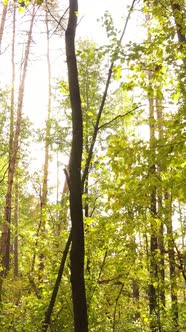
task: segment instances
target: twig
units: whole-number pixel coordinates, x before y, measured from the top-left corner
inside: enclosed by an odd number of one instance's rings
[[[53,15],[48,6],[47,4],[47,9],[50,15],[54,20],[57,24],[57,26],[54,31],[53,33],[56,32],[59,26],[61,27],[64,32],[65,30],[66,29],[62,26],[61,22],[67,12],[68,12],[69,8],[70,7],[68,7],[60,18],[61,19],[58,19]]]
[[[130,114],[134,111],[142,106],[141,104],[140,106],[138,106],[133,109],[129,111],[124,114],[120,114],[115,117],[111,120],[103,124],[98,127],[98,130],[102,129],[104,127],[109,125],[115,121],[119,118],[122,118]]]
[[[0,182],[1,184],[4,180],[9,167],[9,165],[4,172],[4,173],[1,179],[0,178]],[[7,163],[2,167],[1,171],[4,169],[7,164]]]

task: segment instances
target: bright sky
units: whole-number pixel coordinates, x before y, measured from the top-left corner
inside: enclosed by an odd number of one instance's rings
[[[102,17],[105,11],[108,10],[116,21],[121,21],[121,17],[126,15],[127,12],[126,9],[127,4],[130,3],[130,0],[97,0],[91,1],[83,0],[79,0],[79,17],[81,21],[80,25],[78,28],[78,34],[84,36],[88,36],[92,38],[93,39],[98,41],[104,37],[105,37],[104,32],[102,28],[100,28],[100,23],[97,22],[97,19]]]
[[[24,103],[25,107],[25,111],[34,122],[38,123],[43,120],[45,113],[46,115],[47,89],[47,76],[46,59],[44,55],[46,54],[46,41],[42,34],[37,33],[37,35],[33,36],[34,45],[34,54],[30,57],[31,59],[30,65],[31,70],[28,70],[25,99]],[[79,24],[77,30],[77,40],[79,37],[92,39],[98,43],[106,43],[106,36],[104,28],[101,26],[101,22],[97,22],[97,19],[102,17],[105,11],[108,10],[113,17],[116,27],[120,30],[122,30],[128,12],[127,5],[131,5],[131,0],[96,0],[92,1],[84,0],[79,0]],[[53,70],[53,77],[62,77],[64,70],[62,66],[61,55],[64,51],[64,36],[63,38],[54,41],[51,47],[57,50],[52,51],[53,57],[52,61],[53,65],[52,72]],[[134,42],[135,38],[139,39],[139,27],[137,28],[138,17],[136,13],[132,13],[132,18],[128,26],[125,40],[132,39]],[[3,63],[6,65],[0,66],[0,74],[4,81],[9,84],[11,77],[11,71],[8,72],[7,68],[11,66],[10,57],[6,55],[7,53],[3,57]],[[5,33],[4,39],[9,38],[8,43],[10,39]],[[18,14],[19,21],[21,16],[22,15]],[[16,54],[18,53],[18,49],[16,49]],[[38,28],[40,23],[37,22]],[[11,49],[9,44],[9,50]]]
[[[119,29],[123,29],[124,19],[128,13],[126,8],[127,4],[131,2],[130,0],[125,1],[123,0],[97,0],[91,1],[83,0],[79,0],[79,18],[80,22],[77,29],[77,38],[88,38],[100,43],[106,43],[106,37],[104,28],[101,26],[101,22],[97,22],[97,19],[102,17],[105,11],[108,10],[113,16],[116,25]],[[33,61],[31,71],[29,71],[29,80],[27,80],[25,102],[27,106],[25,110],[32,120],[38,122],[43,121],[43,117],[46,113],[47,91],[47,79],[46,58],[43,58],[39,61]],[[53,78],[57,76],[62,78],[64,70],[63,65],[60,59],[63,52],[64,54],[64,38],[52,42],[51,48],[55,48],[58,50],[52,52],[53,56],[53,64],[52,68],[53,74]],[[40,36],[34,38],[36,45],[39,44],[39,47],[36,53],[41,54],[45,54],[46,50],[46,41],[41,42]],[[30,104],[30,86],[32,90],[32,101]]]
[[[37,127],[44,123],[47,112],[47,91],[48,93],[47,83],[46,48],[46,41],[42,34],[39,33],[40,26],[40,22],[37,22],[38,31],[33,37],[34,45],[32,50],[26,84],[24,103],[24,111],[34,123],[36,128]],[[88,38],[100,43],[106,43],[106,35],[104,29],[97,20],[101,18],[106,10],[110,11],[117,29],[122,31],[128,12],[127,5],[131,5],[131,0],[79,0],[79,24],[77,30],[77,38]],[[59,39],[55,39],[51,38],[52,58],[52,67],[53,77],[59,76],[58,77],[63,78],[63,74],[65,70],[61,60],[61,55],[64,54],[64,36]],[[125,41],[139,39],[138,13],[132,13],[132,18],[128,26]],[[5,60],[6,65],[0,68],[0,75],[10,82],[11,70],[8,74],[7,68],[11,66],[10,58],[5,54]],[[41,151],[36,150],[40,148],[36,146],[35,150],[32,153],[33,162],[36,169],[41,166]],[[56,174],[56,170],[52,171]],[[5,34],[5,39],[8,38]],[[40,156],[38,160],[38,155]]]

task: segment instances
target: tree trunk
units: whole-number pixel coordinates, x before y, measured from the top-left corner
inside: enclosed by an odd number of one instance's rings
[[[51,72],[50,51],[50,38],[49,34],[48,13],[46,9],[45,16],[46,31],[47,41],[47,58],[48,80],[48,108],[46,124],[45,133],[45,145],[44,154],[45,152],[44,160],[43,175],[43,179],[41,197],[41,209],[40,213],[41,213],[40,219],[41,217],[40,224],[41,238],[42,240],[45,236],[46,218],[46,211],[48,195],[48,178],[49,156],[50,135],[50,131],[51,123],[50,125],[51,111],[51,100],[52,96],[51,81]],[[42,272],[44,268],[44,260],[45,256],[43,251],[39,255],[40,262],[39,267],[39,276],[40,282],[42,279]],[[39,235],[40,231],[39,233],[38,231],[38,237]]]
[[[14,225],[15,229],[14,238],[14,246],[13,244],[14,252],[14,277],[17,278],[19,274],[18,263],[18,223],[19,205],[19,197],[18,180],[16,175],[15,184],[15,199],[14,216]]]
[[[179,328],[178,317],[179,316],[178,309],[177,285],[176,278],[176,270],[175,251],[174,253],[175,248],[173,232],[172,221],[172,212],[171,195],[168,193],[166,193],[165,196],[166,217],[167,234],[168,238],[168,253],[169,261],[170,281],[170,290],[171,296],[172,314],[174,326],[174,330],[175,332],[179,332]]]
[[[3,9],[1,17],[0,30],[0,55],[2,50],[1,49],[1,48],[3,36],[5,23],[6,22],[6,18],[8,7],[8,3],[5,5],[3,5]]]
[[[46,20],[46,24],[47,44],[47,59],[48,79],[48,108],[46,125],[45,140],[45,158],[44,165],[43,180],[42,191],[41,204],[41,208],[45,208],[47,203],[48,185],[48,172],[49,156],[49,152],[50,134],[50,130],[51,124],[50,126],[51,110],[51,100],[52,96],[51,81],[51,71],[50,52],[50,39],[49,32],[48,17],[48,13],[46,10],[45,22]]]
[[[162,210],[163,199],[162,194],[162,188],[158,188],[158,192],[157,196],[158,200],[158,214],[161,220],[161,223],[158,234],[158,247],[160,251],[159,268],[159,273],[160,293],[161,307],[165,308],[165,269],[164,254],[165,250],[164,245],[164,226]],[[159,142],[160,146],[162,144],[163,136],[163,125],[162,123],[163,119],[162,108],[162,104],[161,100],[158,99],[158,96],[156,96],[156,110],[157,120],[158,134]],[[161,168],[161,162],[159,162],[157,166],[158,175],[161,179],[162,166]],[[159,95],[161,95],[160,92]]]
[[[71,274],[72,294],[74,318],[74,328],[75,332],[88,332],[88,326],[87,309],[84,276],[84,233],[83,220],[82,197],[81,172],[82,153],[83,143],[83,130],[82,113],[79,86],[77,66],[75,50],[75,36],[77,21],[78,4],[77,0],[70,0],[69,2],[70,6],[69,19],[65,36],[66,44],[66,51],[68,71],[70,98],[72,113],[72,145],[69,169],[70,195],[70,211],[72,227],[72,245],[70,254],[71,266]]]
[[[43,323],[43,331],[45,331],[46,332],[50,324],[52,312],[54,307],[59,288],[63,273],[66,260],[70,246],[72,238],[72,235],[71,230],[67,241],[66,244],[62,257],[58,273],[55,284],[53,290],[49,305],[45,313],[45,319]]]
[[[63,225],[63,229],[67,229],[68,227],[67,217],[68,207],[66,203],[67,203],[67,198],[69,191],[68,182],[66,178],[65,179],[63,187],[63,191],[62,191],[60,204],[61,206],[61,210],[59,214],[59,220],[58,231],[58,235],[60,235],[62,227]]]
[[[24,94],[26,74],[27,70],[29,53],[32,39],[31,39],[34,20],[35,14],[35,7],[33,7],[32,18],[31,17],[30,28],[28,34],[28,38],[25,52],[24,61],[23,71],[20,83],[18,97],[17,115],[16,126],[13,140],[12,145],[12,152],[11,157],[9,161],[8,176],[8,182],[6,198],[5,209],[5,215],[4,222],[2,226],[1,248],[2,266],[1,277],[5,277],[9,269],[10,263],[10,232],[11,216],[12,196],[12,192],[14,176],[17,159],[18,152],[19,148],[19,142],[21,130],[22,116],[22,110]]]
[[[12,38],[12,52],[11,56],[12,72],[11,92],[11,98],[10,117],[10,125],[9,144],[9,160],[11,160],[12,156],[13,143],[14,133],[14,118],[15,100],[15,49],[16,23],[16,6],[14,2],[13,13],[13,19]]]
[[[138,281],[135,279],[133,279],[132,282],[132,287],[133,299],[136,307],[138,306],[139,301],[140,297],[139,288]],[[140,314],[139,309],[136,308],[135,312],[134,316],[134,320],[136,321],[140,318]]]
[[[171,0],[171,5],[174,19],[176,27],[176,30],[179,42],[185,43],[186,41],[186,37],[183,31],[184,31],[184,24],[185,26],[184,20],[184,16],[182,11],[181,6],[179,3],[179,1],[177,1],[177,4],[175,1]]]
[[[158,273],[157,258],[156,258],[158,246],[157,231],[156,223],[155,219],[157,212],[157,207],[156,188],[157,187],[153,186],[150,196],[151,225],[150,244],[150,262],[149,266],[150,270],[150,274],[149,297],[149,308],[151,319],[151,331],[153,332],[158,331],[158,323],[159,319],[158,314],[157,290],[158,278]],[[150,164],[150,168],[151,176],[153,177],[156,171],[155,156],[155,128],[154,105],[154,99],[152,95],[149,95],[149,117],[150,139],[151,157]],[[149,84],[151,84],[152,76],[151,72],[148,72],[148,76]],[[151,37],[149,34],[149,40]]]

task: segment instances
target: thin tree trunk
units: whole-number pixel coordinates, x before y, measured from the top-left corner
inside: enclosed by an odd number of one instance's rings
[[[164,225],[162,211],[163,198],[162,195],[162,189],[158,187],[158,215],[160,216],[161,220],[161,224],[159,229],[158,240],[158,245],[160,252],[159,269],[160,289],[160,293],[161,307],[165,308],[166,303],[165,302],[165,269],[164,254],[165,250],[164,245]],[[162,105],[161,100],[159,100],[157,96],[156,99],[156,108],[158,133],[160,145],[162,144],[163,136],[163,127],[162,120],[163,122]],[[159,162],[158,169],[159,177],[161,177],[162,168],[160,163]]]
[[[120,297],[121,297],[124,286],[124,283],[122,283],[119,290],[118,294],[115,300],[115,303],[113,315],[113,323],[112,330],[113,332],[117,332],[117,322],[116,318],[117,312],[117,308]]]
[[[9,144],[9,160],[11,160],[12,156],[13,143],[14,133],[14,112],[15,104],[14,106],[15,100],[15,49],[16,23],[16,6],[14,2],[13,13],[13,19],[12,38],[12,52],[11,56],[12,72],[11,92],[11,98],[10,117],[10,125]]]
[[[137,321],[140,317],[140,313],[138,308],[137,310],[137,305],[139,302],[140,295],[139,291],[139,287],[138,282],[136,279],[133,279],[132,282],[132,286],[133,298],[135,305],[136,308],[134,316],[135,321]]]
[[[174,250],[175,248],[173,232],[172,221],[172,208],[171,195],[167,192],[165,195],[166,216],[167,235],[168,237],[168,253],[169,261],[170,281],[170,289],[171,297],[172,309],[172,313],[174,325],[174,330],[175,332],[179,332],[179,324],[178,320],[179,316],[178,307],[177,286],[176,277],[176,267],[175,254]]]
[[[22,110],[24,94],[26,74],[28,65],[28,61],[31,43],[32,39],[31,39],[34,20],[35,14],[35,8],[33,5],[33,10],[30,24],[30,28],[28,34],[28,38],[25,53],[24,60],[23,71],[20,83],[18,97],[17,116],[16,125],[12,147],[12,153],[10,161],[9,159],[8,178],[8,182],[6,198],[5,209],[5,215],[4,222],[2,226],[1,248],[2,266],[1,277],[6,276],[10,266],[10,232],[11,216],[12,196],[12,192],[14,176],[17,159],[17,156],[19,148],[19,142],[21,130],[22,116]]]
[[[12,72],[11,96],[10,119],[10,123],[9,144],[9,160],[13,159],[12,158],[13,143],[14,135],[14,118],[15,104],[14,106],[15,100],[15,51],[16,21],[16,5],[17,4],[13,3],[13,16],[12,37],[12,52],[11,56]],[[15,226],[14,242],[13,246],[14,252],[13,251],[14,257],[14,277],[18,277],[18,185],[17,180],[16,178],[15,189],[15,198],[14,219],[14,228]]]
[[[3,5],[3,9],[1,18],[0,27],[0,55],[2,50],[1,49],[1,48],[4,31],[4,28],[6,20],[6,18],[8,7],[8,3],[5,5]]]
[[[48,307],[45,313],[45,318],[43,324],[43,328],[42,326],[43,331],[47,331],[48,328],[50,324],[52,312],[53,312],[54,307],[58,292],[62,277],[64,269],[65,264],[70,246],[72,241],[72,233],[70,230],[70,233],[64,249],[58,273],[56,280]],[[67,173],[66,176],[63,191],[65,195],[69,190],[69,178]]]
[[[18,223],[19,205],[19,195],[18,180],[16,175],[15,184],[15,199],[14,216],[14,226],[15,230],[14,237],[14,247],[13,245],[14,251],[14,276],[16,279],[19,275],[18,260]]]
[[[46,211],[48,195],[48,178],[49,156],[50,134],[51,123],[50,125],[51,111],[51,100],[52,96],[51,81],[51,72],[50,51],[50,38],[49,34],[48,13],[46,9],[45,16],[46,31],[47,41],[47,58],[48,80],[48,108],[46,124],[45,135],[45,151],[44,149],[45,155],[44,160],[43,179],[41,197],[41,212],[40,210],[41,216],[40,227],[40,231],[38,234],[40,233],[42,240],[45,236],[46,218]],[[44,263],[45,257],[44,252],[40,252],[39,257],[40,261],[39,266],[39,276],[40,282],[42,279],[42,272],[44,269]]]
[[[13,7],[13,11],[12,38],[12,50],[11,57],[12,71],[11,90],[11,96],[10,115],[9,134],[9,164],[12,158],[13,147],[14,131],[14,103],[15,85],[15,38],[16,20],[16,8],[15,3]],[[4,6],[3,10],[6,8],[7,11],[7,6]],[[2,20],[4,21],[5,19],[2,15]]]
[[[60,265],[57,278],[55,283],[50,301],[49,305],[45,313],[45,319],[43,323],[43,331],[45,331],[46,332],[50,324],[51,318],[51,317],[55,303],[58,292],[58,291],[62,277],[66,260],[70,246],[72,238],[72,234],[70,230],[70,233],[64,250]]]
[[[132,290],[134,305],[135,308],[134,319],[136,321],[140,318],[139,305],[140,293],[139,284],[137,278],[134,277],[132,281]],[[135,264],[135,257],[137,257],[136,244],[135,236],[134,235],[131,241],[132,241],[132,246],[130,246],[134,249],[132,249],[134,257],[134,266]],[[133,216],[133,213],[132,214]]]
[[[109,69],[106,83],[105,88],[100,106],[98,112],[96,120],[94,127],[94,131],[93,133],[91,142],[87,159],[86,160],[85,169],[84,167],[82,178],[82,186],[83,188],[89,171],[90,165],[92,158],[93,153],[99,129],[100,129],[99,126],[101,118],[104,108],[108,93],[108,91],[110,84],[112,76],[114,64],[115,64],[115,61],[112,61]],[[118,42],[120,45],[122,41],[126,31],[129,20],[135,4],[136,0],[133,0],[128,13],[121,35],[120,40],[119,38]]]
[[[82,196],[81,173],[82,152],[83,146],[83,127],[81,103],[79,87],[78,75],[75,48],[75,35],[77,23],[78,4],[77,0],[69,0],[70,7],[69,18],[67,29],[65,34],[67,63],[71,106],[72,112],[72,145],[69,169],[70,195],[70,211],[72,227],[72,243],[70,255],[71,265],[71,278],[74,319],[74,332],[88,332],[88,326],[87,307],[85,290],[84,271],[84,234],[83,219]]]
[[[61,197],[61,201],[60,206],[61,204],[61,210],[59,214],[59,220],[58,233],[60,236],[62,225],[63,227],[63,228],[67,229],[67,217],[68,207],[66,203],[67,203],[67,195],[69,191],[67,180],[65,177],[65,183],[64,181],[63,189]]]
[[[157,287],[154,286],[158,283],[158,273],[157,260],[156,256],[157,254],[158,244],[156,224],[155,218],[157,213],[156,188],[156,187],[154,186],[150,195],[150,199],[151,223],[150,246],[150,261],[149,265],[150,271],[149,299],[149,308],[151,319],[151,331],[153,332],[158,331],[158,316]],[[150,168],[151,176],[155,176],[154,175],[156,171],[155,156],[155,129],[154,106],[154,98],[150,94],[149,99],[149,117],[150,139],[150,144],[152,156],[150,163]],[[148,73],[149,84],[151,84],[152,76],[151,72]],[[150,34],[149,37],[150,40]]]
[[[182,241],[181,252],[179,251],[177,247],[176,246],[177,255],[179,262],[179,269],[181,270],[186,286],[186,272],[185,255],[185,242],[186,236],[185,225],[185,221],[184,214],[182,211],[182,204],[179,200],[178,205],[179,203],[179,220],[181,228],[181,233]],[[184,293],[184,301],[186,301],[186,296],[185,287],[183,291]]]
[[[46,125],[45,142],[45,159],[44,163],[43,182],[42,191],[41,204],[41,208],[45,210],[47,202],[48,186],[48,174],[49,156],[49,152],[50,134],[50,130],[51,124],[50,126],[51,110],[51,100],[52,96],[51,81],[51,71],[50,52],[50,40],[49,31],[48,18],[48,14],[46,10],[45,22],[46,20],[46,24],[47,44],[47,60],[48,80],[48,109]]]

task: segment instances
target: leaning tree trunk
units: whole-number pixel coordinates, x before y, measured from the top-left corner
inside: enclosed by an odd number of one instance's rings
[[[88,332],[88,325],[87,310],[84,275],[84,234],[83,219],[82,196],[81,173],[82,152],[83,146],[83,127],[81,103],[79,85],[77,65],[75,50],[75,35],[77,23],[78,1],[76,0],[70,0],[69,2],[70,6],[69,19],[65,36],[66,44],[66,51],[68,71],[70,98],[72,113],[72,145],[69,169],[70,199],[70,211],[72,227],[72,243],[70,255],[71,265],[71,278],[74,319],[74,328],[75,332]]]
[[[72,235],[71,230],[65,246],[62,257],[58,272],[58,273],[54,287],[52,293],[49,304],[45,313],[45,318],[43,322],[42,331],[45,332],[46,332],[49,326],[51,321],[51,317],[55,303],[58,292],[62,277],[65,265],[66,260],[71,243],[72,237],[71,239]]]
[[[4,222],[2,226],[1,247],[1,254],[2,264],[1,277],[4,277],[8,273],[10,264],[10,229],[11,219],[12,197],[12,193],[15,170],[17,159],[19,148],[19,142],[21,130],[22,116],[23,99],[24,95],[25,83],[27,69],[28,65],[28,61],[30,49],[32,38],[32,32],[35,14],[35,7],[33,7],[33,10],[30,24],[30,28],[28,34],[28,38],[25,52],[23,70],[22,76],[19,88],[18,98],[17,115],[15,131],[13,140],[12,145],[12,149],[11,158],[9,159],[8,178],[7,192],[6,197]]]
[[[4,28],[6,20],[6,18],[8,7],[8,1],[6,5],[3,5],[3,9],[1,17],[0,28],[0,55],[1,53],[1,46],[4,32]]]

